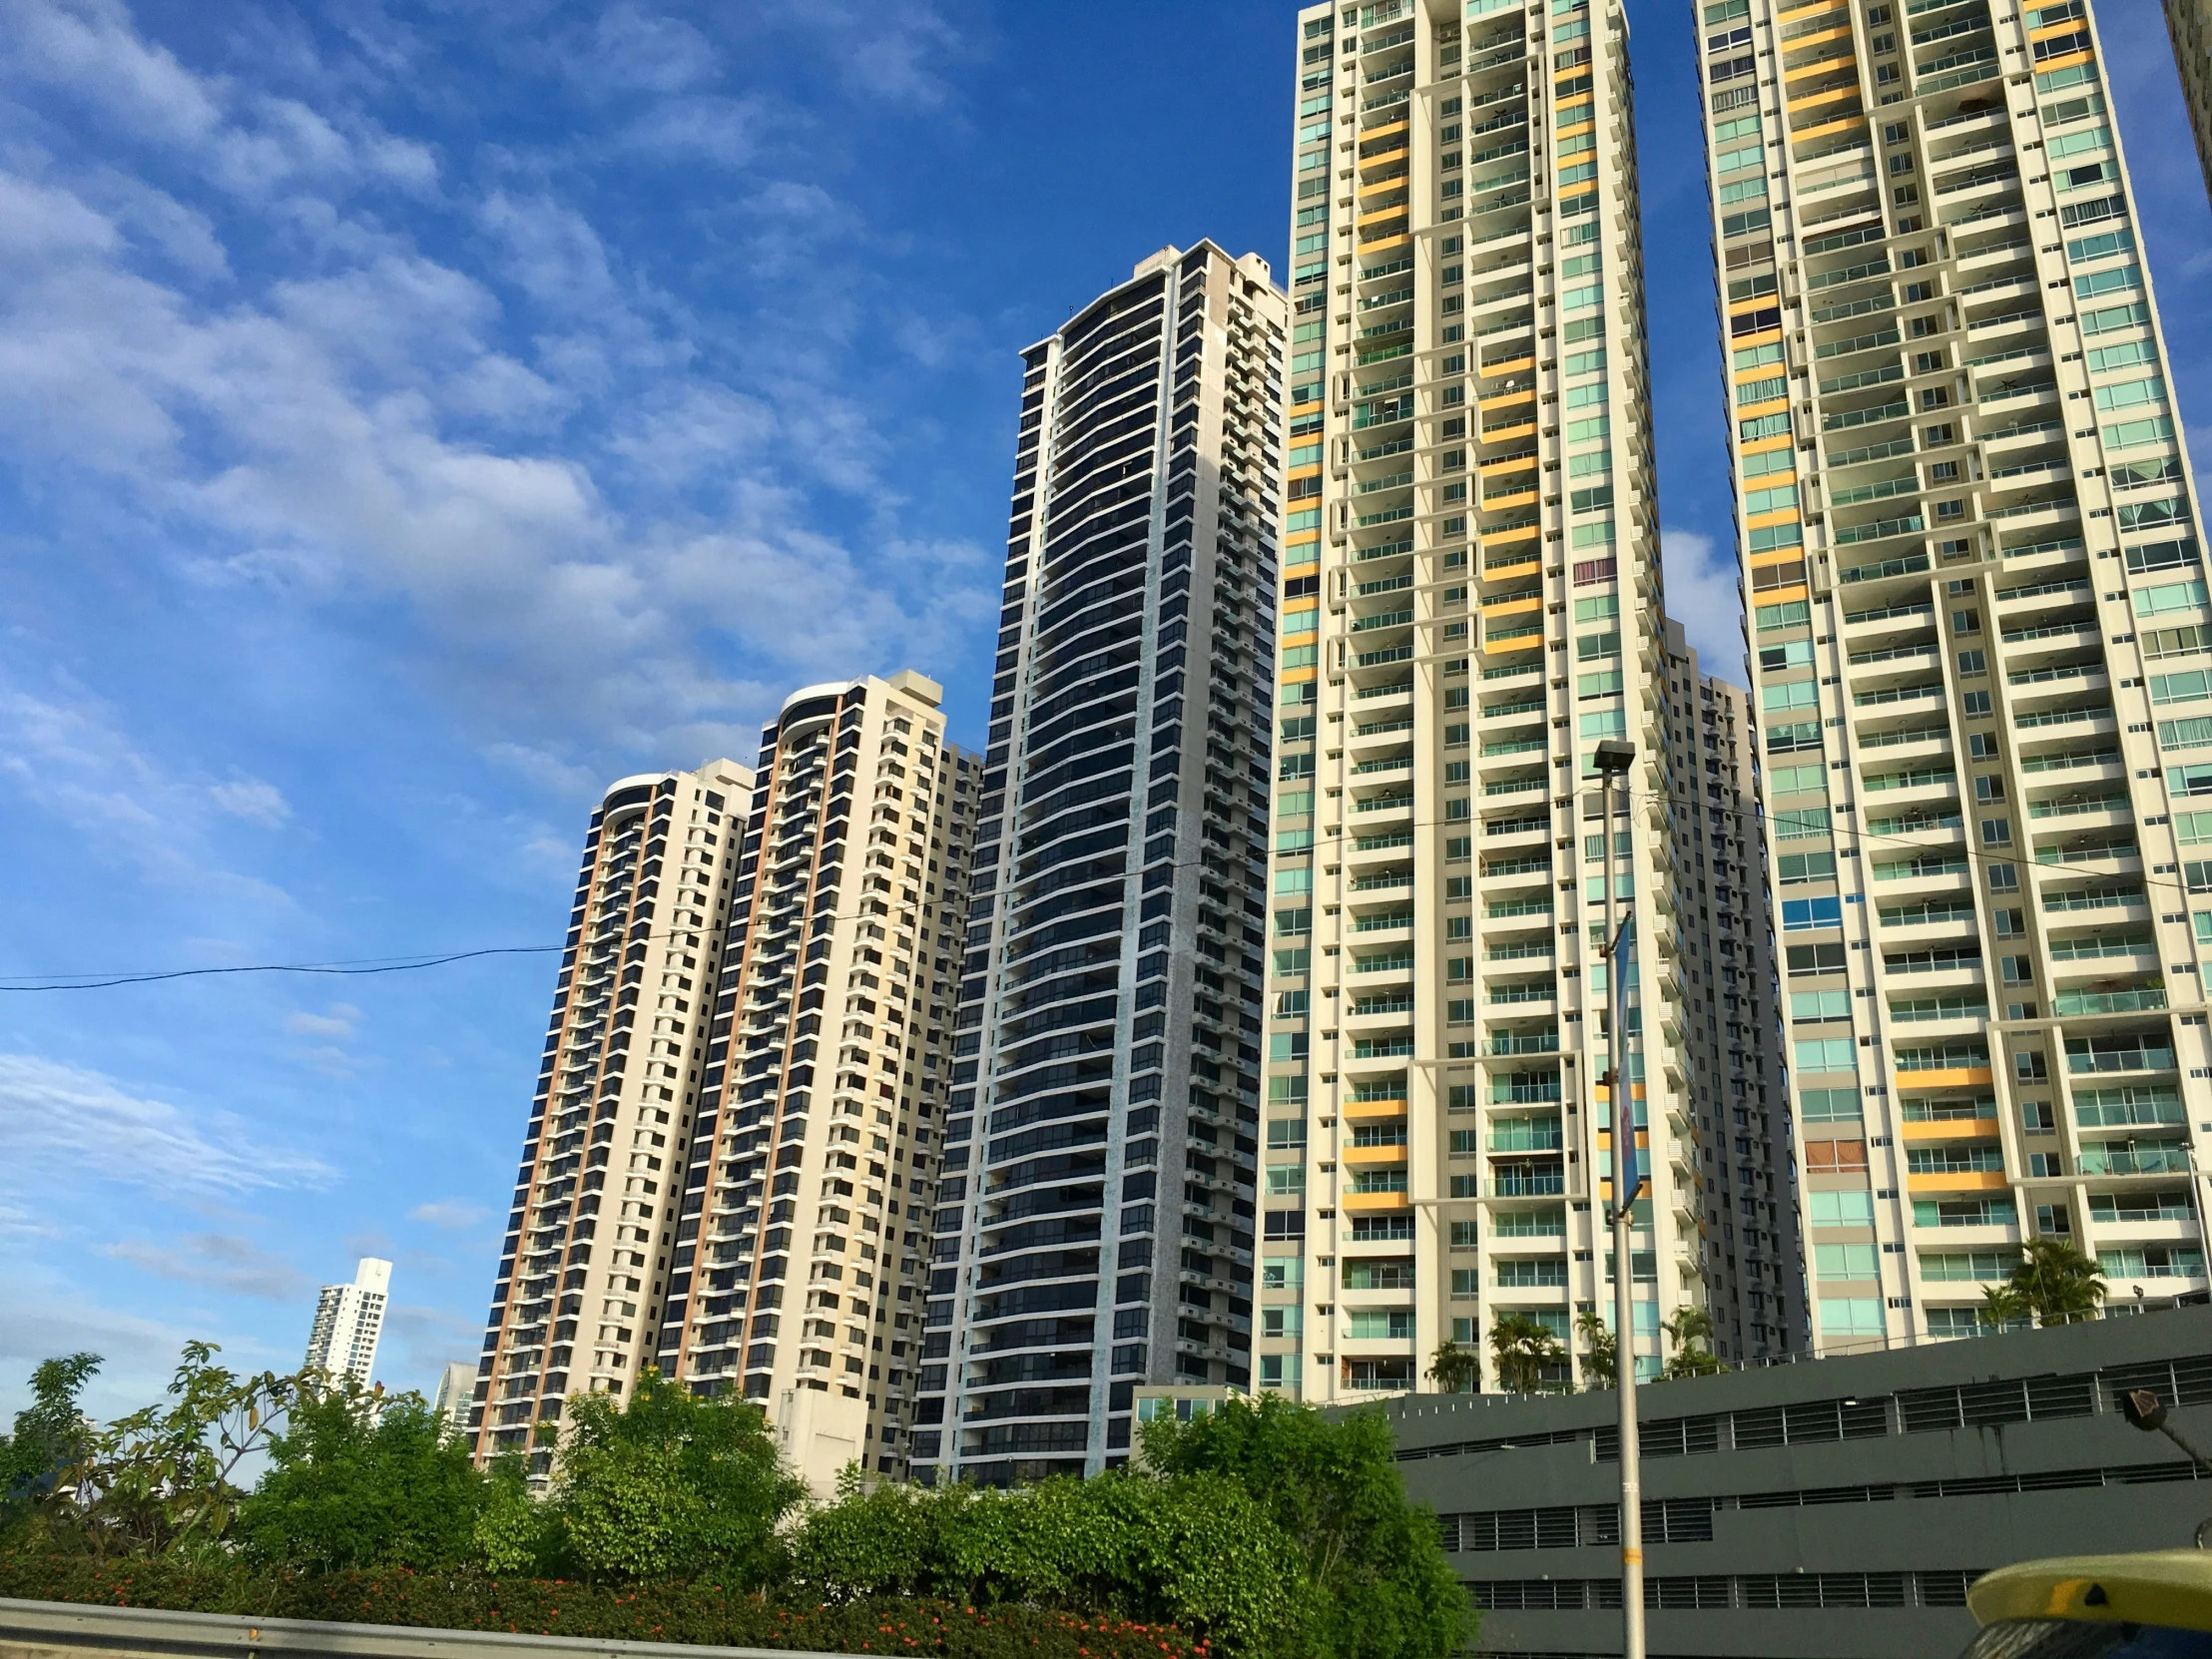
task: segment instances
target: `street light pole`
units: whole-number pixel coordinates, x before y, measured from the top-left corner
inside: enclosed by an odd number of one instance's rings
[[[1605,945],[1610,1021],[1607,1082],[1612,1119],[1613,1263],[1615,1282],[1615,1356],[1618,1419],[1624,1659],[1645,1659],[1645,1621],[1640,1489],[1640,1451],[1635,1396],[1632,1249],[1633,1204],[1642,1179],[1636,1154],[1633,1080],[1627,1062],[1627,974],[1633,913],[1631,908],[1615,929],[1614,829],[1615,790],[1625,787],[1635,756],[1634,745],[1618,739],[1598,743],[1595,758],[1601,779]]]

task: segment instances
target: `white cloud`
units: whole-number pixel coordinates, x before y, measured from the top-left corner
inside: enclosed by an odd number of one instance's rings
[[[420,1203],[408,1212],[410,1219],[446,1230],[464,1230],[473,1226],[490,1213],[482,1206],[459,1200]]]
[[[1743,684],[1747,682],[1738,571],[1733,556],[1720,550],[1711,536],[1684,530],[1662,529],[1662,553],[1667,614],[1682,624],[1689,644],[1699,653],[1702,672]]]
[[[265,781],[242,779],[210,786],[209,795],[219,809],[227,814],[274,829],[282,827],[291,818],[291,811],[280,790]]]
[[[101,1248],[101,1254],[168,1280],[271,1301],[301,1302],[315,1289],[313,1282],[285,1260],[239,1236],[203,1233],[184,1236],[170,1246],[146,1241],[121,1241]]]
[[[189,1113],[163,1100],[129,1093],[107,1075],[25,1054],[0,1054],[0,1158],[18,1179],[79,1184],[89,1178],[139,1186],[169,1197],[181,1192],[244,1192],[252,1189],[313,1187],[326,1183],[332,1171],[313,1155],[287,1148],[224,1112]]]
[[[332,1004],[323,1015],[300,1011],[292,1014],[285,1020],[285,1028],[293,1033],[341,1038],[351,1035],[361,1017],[361,1009],[342,1002]]]

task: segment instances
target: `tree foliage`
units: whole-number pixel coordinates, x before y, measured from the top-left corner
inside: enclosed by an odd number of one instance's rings
[[[1574,1325],[1575,1332],[1587,1346],[1582,1360],[1585,1386],[1591,1389],[1618,1387],[1617,1345],[1612,1331],[1595,1308],[1585,1306],[1578,1312]]]
[[[340,1385],[301,1393],[269,1443],[270,1465],[256,1490],[239,1505],[233,1535],[252,1561],[321,1570],[391,1566],[428,1567],[469,1558],[478,1516],[491,1493],[465,1445],[445,1432],[443,1422],[417,1392],[386,1396],[363,1389],[349,1378]]]
[[[731,1398],[704,1399],[648,1371],[626,1406],[597,1391],[571,1398],[549,1507],[556,1532],[548,1544],[589,1581],[655,1580],[711,1574],[721,1581],[752,1586],[770,1581],[781,1563],[777,1525],[805,1496],[805,1484],[783,1467],[759,1405]]]
[[[210,1343],[187,1343],[168,1390],[169,1403],[155,1403],[82,1434],[73,1459],[59,1471],[37,1519],[91,1553],[159,1555],[215,1546],[225,1537],[247,1493],[232,1479],[244,1462],[268,1449],[286,1410],[324,1380],[311,1370],[282,1376],[267,1371],[244,1378],[212,1362],[219,1349]]]
[[[2094,1319],[2108,1292],[2098,1263],[2064,1239],[2045,1235],[2027,1239],[2020,1245],[2021,1259],[2010,1276],[2010,1287],[2043,1327]]]
[[[1675,1343],[1675,1353],[1669,1358],[1664,1374],[1669,1380],[1718,1374],[1724,1367],[1711,1350],[1716,1328],[1708,1310],[1692,1306],[1683,1308],[1661,1326]]]
[[[1434,1352],[1426,1373],[1444,1393],[1473,1392],[1480,1386],[1480,1360],[1478,1351],[1462,1347],[1454,1341],[1446,1339]]]
[[[1144,1427],[1145,1461],[1169,1476],[1218,1475],[1249,1491],[1303,1556],[1311,1608],[1303,1651],[1317,1659],[1443,1659],[1470,1641],[1472,1616],[1464,1592],[1442,1551],[1432,1513],[1407,1502],[1394,1458],[1388,1422],[1380,1410],[1363,1410],[1334,1418],[1270,1394],[1250,1402],[1239,1400],[1186,1422],[1163,1416]]]
[[[42,1361],[31,1373],[32,1402],[15,1416],[12,1433],[0,1437],[0,1537],[15,1532],[54,1491],[63,1471],[85,1457],[92,1429],[79,1404],[81,1389],[102,1364],[101,1357],[86,1352]]]
[[[850,1469],[835,1502],[811,1513],[793,1541],[793,1578],[825,1599],[875,1596],[941,1597],[973,1605],[1023,1604],[1167,1623],[1207,1637],[1232,1652],[1295,1659],[1310,1614],[1299,1552],[1249,1491],[1221,1474],[1195,1473],[1156,1478],[1124,1470],[1083,1481],[1064,1477],[1007,1493],[959,1485],[933,1491],[887,1484],[868,1491]]]
[[[1566,1351],[1546,1326],[1525,1314],[1501,1311],[1495,1316],[1489,1339],[1499,1382],[1510,1391],[1525,1394],[1539,1391],[1546,1368],[1565,1363]]]

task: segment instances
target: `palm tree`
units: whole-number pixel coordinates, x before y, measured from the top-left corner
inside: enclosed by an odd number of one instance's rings
[[[1978,1322],[1992,1332],[1999,1332],[2025,1324],[2030,1318],[2029,1306],[2018,1290],[2011,1284],[1991,1284],[1983,1288],[1984,1305],[1977,1315]]]
[[[1721,1363],[1710,1350],[1715,1328],[1710,1314],[1702,1308],[1685,1307],[1661,1326],[1675,1342],[1676,1352],[1667,1365],[1665,1376],[1670,1379],[1711,1375],[1721,1371]]]
[[[1612,1388],[1618,1385],[1617,1346],[1612,1332],[1594,1307],[1584,1306],[1577,1314],[1574,1329],[1588,1347],[1582,1365],[1586,1388]]]
[[[2021,1260],[2012,1272],[2010,1286],[2043,1327],[2093,1319],[2107,1292],[2098,1263],[2066,1240],[2046,1235],[2025,1240],[2021,1246]]]
[[[1471,1392],[1478,1390],[1480,1378],[1479,1352],[1472,1348],[1462,1348],[1455,1341],[1446,1340],[1434,1352],[1427,1373],[1441,1391],[1448,1393]]]
[[[1489,1338],[1498,1379],[1509,1391],[1526,1394],[1538,1391],[1545,1367],[1565,1362],[1565,1351],[1546,1326],[1525,1314],[1500,1312],[1496,1317]]]

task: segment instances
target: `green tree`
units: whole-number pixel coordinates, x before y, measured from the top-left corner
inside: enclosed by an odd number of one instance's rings
[[[1565,1363],[1566,1351],[1546,1326],[1525,1314],[1501,1312],[1495,1316],[1489,1339],[1495,1368],[1500,1383],[1510,1391],[1524,1394],[1533,1393],[1542,1386],[1545,1368]]]
[[[1478,1350],[1463,1348],[1454,1341],[1446,1340],[1437,1347],[1426,1373],[1444,1393],[1472,1392],[1478,1390],[1480,1379],[1480,1360]]]
[[[1978,1323],[1993,1332],[2024,1327],[2031,1323],[2032,1312],[2024,1297],[2011,1283],[1984,1286],[1983,1291],[1984,1304],[1977,1314]]]
[[[229,1529],[245,1493],[233,1478],[246,1461],[267,1450],[284,1414],[301,1395],[324,1384],[322,1374],[308,1370],[281,1376],[269,1372],[243,1377],[213,1363],[218,1346],[198,1341],[186,1344],[168,1390],[172,1402],[151,1404],[86,1434],[73,1461],[58,1475],[56,1494],[43,1508],[56,1531],[71,1533],[95,1554],[170,1554],[217,1547]]]
[[[32,1403],[15,1416],[12,1434],[0,1436],[0,1537],[12,1536],[54,1491],[62,1471],[83,1457],[93,1428],[78,1402],[83,1385],[100,1369],[101,1357],[86,1352],[39,1362],[31,1374]]]
[[[1618,1387],[1617,1346],[1612,1331],[1594,1307],[1584,1305],[1577,1314],[1574,1329],[1587,1346],[1583,1361],[1584,1385],[1590,1389]]]
[[[2108,1291],[2097,1262],[2063,1239],[2045,1235],[2026,1240],[2020,1245],[2021,1259],[2011,1274],[2010,1285],[2041,1326],[2049,1326],[2093,1320]]]
[[[363,1389],[348,1377],[343,1385],[304,1394],[290,1406],[283,1429],[269,1440],[270,1466],[255,1491],[240,1504],[233,1534],[255,1561],[319,1569],[401,1566],[424,1568],[459,1563],[471,1556],[477,1518],[491,1495],[489,1480],[474,1465],[466,1444],[445,1435],[443,1423],[417,1392],[386,1396]]]
[[[1661,1326],[1675,1343],[1675,1352],[1669,1359],[1664,1375],[1669,1379],[1697,1377],[1718,1374],[1723,1367],[1710,1348],[1716,1331],[1709,1311],[1696,1307],[1684,1307]]]
[[[1441,1549],[1432,1513],[1406,1502],[1386,1417],[1379,1410],[1356,1411],[1334,1419],[1273,1394],[1251,1401],[1240,1399],[1185,1423],[1165,1416],[1145,1426],[1144,1449],[1148,1464],[1169,1476],[1224,1476],[1249,1492],[1303,1556],[1312,1610],[1300,1659],[1445,1659],[1473,1641],[1473,1619],[1464,1592]]]
[[[626,1407],[602,1392],[573,1395],[567,1406],[567,1430],[557,1457],[552,1508],[562,1544],[581,1574],[594,1580],[641,1580],[713,1574],[727,1585],[753,1587],[770,1581],[782,1564],[777,1525],[804,1497],[805,1485],[782,1466],[760,1407],[746,1400],[701,1398],[647,1371]]]

